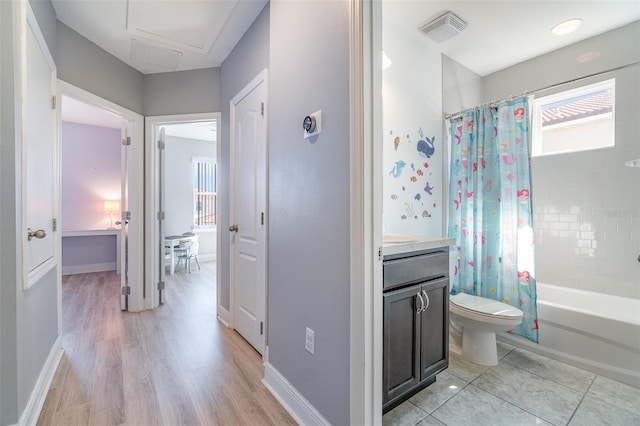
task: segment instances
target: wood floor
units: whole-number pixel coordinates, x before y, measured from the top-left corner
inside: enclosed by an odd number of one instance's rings
[[[62,293],[62,345],[65,352],[54,378],[37,425],[294,425],[294,421],[262,384],[263,370],[261,357],[234,331],[219,323],[216,318],[215,262],[202,263],[202,270],[188,274],[182,271],[167,279],[164,305],[154,310],[137,313],[121,312],[119,306],[119,282],[115,272],[63,276]]]

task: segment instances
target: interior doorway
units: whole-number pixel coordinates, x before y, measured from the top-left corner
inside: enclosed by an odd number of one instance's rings
[[[69,84],[59,81],[59,138],[61,142],[61,216],[59,226],[61,234],[62,275],[97,272],[114,271],[119,275],[121,310],[139,311],[144,309],[143,274],[143,216],[142,177],[143,143],[142,139],[143,121],[142,116]]]
[[[200,272],[200,262],[216,261],[220,248],[220,240],[217,226],[221,204],[217,195],[220,128],[220,113],[206,113],[169,116],[146,117],[146,204],[147,208],[146,235],[146,286],[152,308],[167,302],[166,297],[172,293],[165,292],[165,287],[181,273],[186,280],[191,272]],[[220,282],[220,268],[216,268],[210,282]]]

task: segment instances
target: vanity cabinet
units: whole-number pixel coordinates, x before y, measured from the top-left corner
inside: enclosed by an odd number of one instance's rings
[[[449,295],[448,256],[447,251],[434,251],[427,253],[388,260],[384,261],[383,328],[383,411],[386,412],[435,381],[435,375],[448,366],[448,299]]]

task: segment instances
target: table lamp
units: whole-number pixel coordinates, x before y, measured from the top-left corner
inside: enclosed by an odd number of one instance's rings
[[[104,200],[104,212],[110,214],[110,227],[107,229],[114,229],[113,224],[113,213],[118,212],[120,209],[120,204],[119,200]]]

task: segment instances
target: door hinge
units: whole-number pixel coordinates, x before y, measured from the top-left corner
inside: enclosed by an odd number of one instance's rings
[[[161,211],[157,212],[157,220],[162,221],[160,220],[165,220],[165,212]]]
[[[158,139],[157,144],[159,150],[164,150],[165,148],[165,141],[161,140],[159,140]]]
[[[123,137],[121,141],[123,146],[130,146],[131,144],[131,137]]]
[[[264,323],[262,322],[260,322],[260,335],[263,335],[264,333]]]
[[[57,229],[57,220],[58,219],[54,218],[52,220],[52,230],[54,233]]]
[[[129,211],[123,211],[121,215],[121,219],[124,221],[128,221],[131,220],[131,212]]]
[[[379,260],[383,260],[382,250],[381,246],[378,250],[378,256]]]
[[[261,212],[261,225],[264,225],[264,212]]]
[[[124,286],[126,287],[122,287],[121,290],[122,295],[129,296],[131,292],[130,286]]]
[[[52,95],[52,101],[51,105],[52,109],[56,109],[57,107],[57,97],[54,95]]]
[[[158,291],[159,290],[164,290],[165,288],[165,283],[163,281],[159,281],[157,284]]]
[[[261,116],[265,117],[264,116],[264,102],[261,102]]]

